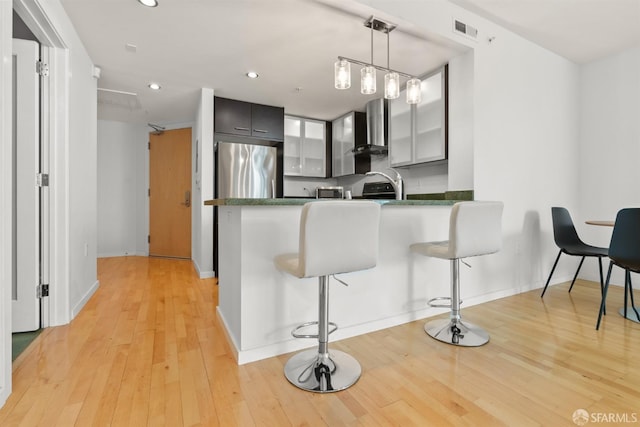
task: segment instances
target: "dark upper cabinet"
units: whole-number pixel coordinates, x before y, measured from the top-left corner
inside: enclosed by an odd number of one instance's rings
[[[257,104],[251,104],[251,120],[252,124],[251,128],[252,136],[265,138],[274,140],[283,141],[284,139],[284,108],[270,106]]]
[[[277,141],[284,141],[284,108],[256,104],[230,99],[215,97],[214,130],[217,133],[223,133],[236,135],[247,136]]]
[[[251,136],[251,104],[244,102],[230,99],[215,97],[214,126],[215,132],[247,136]]]

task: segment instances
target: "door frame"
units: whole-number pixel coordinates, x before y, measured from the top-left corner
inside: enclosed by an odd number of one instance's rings
[[[45,305],[42,321],[45,327],[69,323],[69,202],[68,198],[69,130],[69,87],[68,83],[69,53],[62,36],[52,22],[59,20],[58,16],[49,17],[48,10],[53,15],[64,12],[60,5],[41,5],[39,0],[0,1],[0,58],[12,57],[12,15],[14,9],[38,39],[49,61],[50,76],[44,93],[45,97],[42,101],[42,144],[47,146],[50,154],[49,171],[56,179],[49,189],[50,221],[50,296]],[[12,230],[12,204],[13,168],[12,163],[13,151],[11,146],[12,118],[11,92],[12,88],[12,61],[0,61],[0,264],[0,372],[0,406],[4,405],[12,390],[11,303],[11,279],[13,260],[11,236]]]
[[[65,324],[70,321],[69,294],[69,209],[68,192],[69,188],[68,175],[69,153],[69,101],[68,97],[69,89],[67,77],[69,70],[69,55],[67,46],[58,30],[52,26],[52,21],[38,0],[13,0],[13,8],[41,43],[41,55],[48,64],[50,77],[42,79],[41,120],[41,144],[48,157],[42,164],[42,173],[50,173],[51,179],[48,189],[49,221],[49,235],[43,241],[49,254],[49,297],[41,300],[41,325],[45,327]]]

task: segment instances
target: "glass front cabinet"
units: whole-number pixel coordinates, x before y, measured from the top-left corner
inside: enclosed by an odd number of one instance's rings
[[[332,132],[333,132],[332,139],[332,177],[351,175],[355,174],[355,164],[353,150],[355,147],[355,113],[351,112],[333,121]]]
[[[406,93],[402,90],[400,97],[389,102],[389,153],[391,166],[403,166],[445,160],[448,154],[447,107],[447,94],[448,84],[447,67],[446,65],[423,78],[421,85],[421,103],[414,105],[406,104]]]
[[[323,121],[315,120],[292,116],[285,116],[284,123],[284,175],[289,176],[320,177],[326,177],[327,173],[326,166],[327,161],[326,154],[326,123]]]

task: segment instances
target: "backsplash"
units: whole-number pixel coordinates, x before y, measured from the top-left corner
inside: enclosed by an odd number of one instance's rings
[[[444,162],[416,165],[405,168],[397,168],[398,172],[403,176],[406,195],[442,194],[448,191],[448,162]],[[319,186],[342,186],[346,190],[351,190],[354,197],[361,196],[364,183],[384,180],[384,178],[377,176],[352,175],[343,177],[323,179],[319,178],[297,177],[284,176],[284,197],[313,197],[315,193],[315,188]],[[371,170],[378,171],[393,175],[388,166],[388,156],[373,156],[371,162]]]

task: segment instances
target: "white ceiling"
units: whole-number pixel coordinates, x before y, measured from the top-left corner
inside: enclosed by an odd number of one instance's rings
[[[213,88],[217,96],[286,107],[286,113],[329,120],[352,110],[362,110],[366,101],[375,97],[360,95],[357,80],[358,67],[352,69],[352,89],[344,91],[333,90],[333,65],[338,55],[368,61],[370,56],[370,30],[362,25],[371,14],[399,25],[390,35],[391,68],[418,76],[432,70],[467,49],[350,0],[161,0],[157,8],[145,8],[135,0],[61,0],[92,60],[102,71],[98,87],[136,95],[99,92],[98,118],[141,123],[175,123],[192,121],[195,115],[201,87]],[[640,0],[450,0],[503,25],[531,40],[576,62],[587,62],[640,43]],[[374,32],[374,63],[386,65],[386,35]],[[150,81],[160,82],[162,90],[154,92],[146,87]],[[253,81],[244,76],[248,70],[256,70],[261,77]]]
[[[584,64],[624,50],[640,44],[640,0],[449,0],[514,32],[578,64]]]

